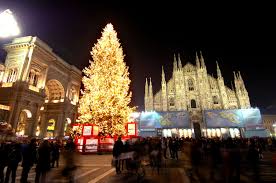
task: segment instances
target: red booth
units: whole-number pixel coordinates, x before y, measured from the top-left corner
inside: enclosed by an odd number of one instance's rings
[[[113,148],[113,146],[117,138],[118,137],[100,137],[98,136],[99,132],[99,130],[98,126],[90,124],[73,124],[73,131],[76,133],[75,138],[75,142],[77,146],[78,151],[84,153],[108,152],[112,152]],[[125,141],[129,139],[136,138],[138,137],[138,127],[137,122],[128,122],[126,126],[126,130],[127,134],[126,136],[122,136],[122,141]]]

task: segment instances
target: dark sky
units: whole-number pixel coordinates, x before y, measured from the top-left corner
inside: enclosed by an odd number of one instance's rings
[[[123,3],[89,3],[74,1],[23,1],[6,1],[0,0],[0,11],[10,8],[16,16],[22,31],[22,36],[32,35],[37,36],[48,44],[59,55],[65,60],[81,69],[89,65],[90,50],[100,36],[103,27],[110,22],[114,25],[126,55],[125,60],[128,65],[132,82],[131,87],[133,94],[132,104],[137,106],[143,111],[144,83],[146,77],[152,77],[154,91],[160,90],[161,68],[163,64],[168,78],[172,73],[173,53],[181,53],[183,63],[194,62],[195,52],[202,50],[209,73],[215,73],[216,68],[215,61],[219,62],[226,84],[230,87],[230,80],[233,80],[232,70],[240,70],[248,90],[252,105],[264,108],[276,104],[275,91],[276,87],[275,60],[276,56],[275,49],[275,12],[271,5],[259,4],[205,4],[201,3],[195,4],[181,4],[169,1],[171,3],[148,3],[140,1],[131,4]],[[1,45],[9,40],[0,40]],[[2,60],[4,55],[2,50],[0,55]]]

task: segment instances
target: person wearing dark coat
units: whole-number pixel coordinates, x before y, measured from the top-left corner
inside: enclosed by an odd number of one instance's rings
[[[3,183],[4,181],[4,170],[8,163],[7,158],[8,160],[8,145],[3,142],[3,143],[0,144],[0,183]]]
[[[22,167],[23,167],[20,182],[23,183],[27,183],[28,175],[31,168],[36,162],[37,148],[36,139],[31,139],[31,142],[28,144],[23,144],[22,149],[22,158],[23,156]]]
[[[118,158],[123,151],[124,147],[123,143],[120,136],[119,138],[118,136],[118,140],[115,143],[113,149],[113,156],[116,160],[115,161],[116,172],[117,174],[121,173],[120,166],[120,160],[119,162]]]
[[[50,165],[51,161],[50,160],[51,150],[50,145],[48,141],[49,140],[44,140],[40,145],[38,149],[38,159],[36,169],[35,183],[42,183],[46,182],[46,174],[50,169]]]
[[[22,156],[21,153],[20,144],[15,143],[13,144],[12,144],[10,148],[8,153],[8,157],[7,161],[8,161],[7,165],[8,165],[5,178],[5,183],[9,183],[10,174],[12,173],[12,183],[15,183],[16,173],[19,162],[22,160]]]
[[[56,162],[56,166],[59,167],[59,162],[60,150],[60,146],[58,142],[55,142],[54,144],[53,142],[51,158],[52,168],[54,168]]]

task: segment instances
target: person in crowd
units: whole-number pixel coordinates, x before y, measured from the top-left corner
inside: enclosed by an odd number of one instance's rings
[[[154,144],[152,144],[153,148],[153,149],[150,154],[150,157],[152,170],[153,172],[156,167],[158,175],[161,167],[162,158],[161,151],[161,145],[158,141]]]
[[[196,177],[200,179],[201,178],[199,172],[199,168],[201,157],[200,149],[200,145],[198,141],[196,139],[193,143],[192,141],[191,150],[191,160],[192,168],[191,172],[193,177]]]
[[[173,140],[170,136],[169,141],[169,146],[168,144],[169,148],[170,156],[173,160],[174,158],[174,156],[173,147],[174,149],[173,144]]]
[[[59,167],[60,148],[60,145],[58,141],[57,140],[54,144],[53,142],[51,157],[52,155],[51,160],[52,166],[50,167],[54,168],[55,167],[55,163],[57,168]]]
[[[255,143],[254,139],[251,139],[250,144],[248,150],[248,161],[250,166],[248,166],[252,168],[254,172],[255,180],[258,181],[259,179],[259,153]]]
[[[167,139],[164,137],[163,136],[161,143],[161,144],[163,155],[164,158],[167,159]]]
[[[50,156],[51,150],[50,145],[48,140],[44,140],[40,145],[38,149],[38,159],[36,169],[35,183],[45,183],[46,181],[46,174],[50,169]]]
[[[3,183],[4,181],[4,170],[8,163],[8,146],[5,142],[1,142],[0,145],[0,183]]]
[[[173,138],[172,143],[172,150],[173,156],[172,157],[176,159],[177,161],[178,159],[178,153],[179,147],[179,143],[177,138]]]
[[[115,161],[116,172],[117,174],[121,173],[120,166],[120,160],[119,162],[118,158],[123,151],[124,146],[122,141],[120,136],[119,138],[118,136],[118,140],[115,143],[113,149],[113,156],[116,160]]]
[[[31,139],[30,143],[28,144],[24,143],[22,146],[22,158],[23,156],[22,167],[23,167],[20,182],[23,183],[28,183],[27,178],[28,180],[28,175],[31,168],[36,162],[37,148],[36,139]]]
[[[5,183],[9,183],[10,174],[12,174],[12,183],[15,183],[16,175],[17,168],[19,163],[22,159],[21,151],[20,146],[20,144],[13,142],[13,144],[11,144],[8,154],[7,165],[8,165],[5,178]]]
[[[72,138],[69,138],[66,143],[64,149],[65,150],[64,153],[65,166],[63,170],[62,171],[62,175],[66,177],[67,178],[69,183],[73,183],[74,181],[74,171],[75,171],[77,167],[75,163],[76,163],[75,156],[76,147],[75,143],[74,143]]]

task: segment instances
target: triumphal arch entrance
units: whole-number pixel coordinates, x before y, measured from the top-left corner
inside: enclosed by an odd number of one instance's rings
[[[7,54],[4,64],[0,65],[0,120],[10,123],[18,135],[30,136],[49,137],[63,136],[68,124],[76,120],[78,99],[81,83],[81,71],[74,66],[69,64],[53,52],[49,46],[37,37],[28,36],[24,37],[16,38],[10,43],[3,46]]]

